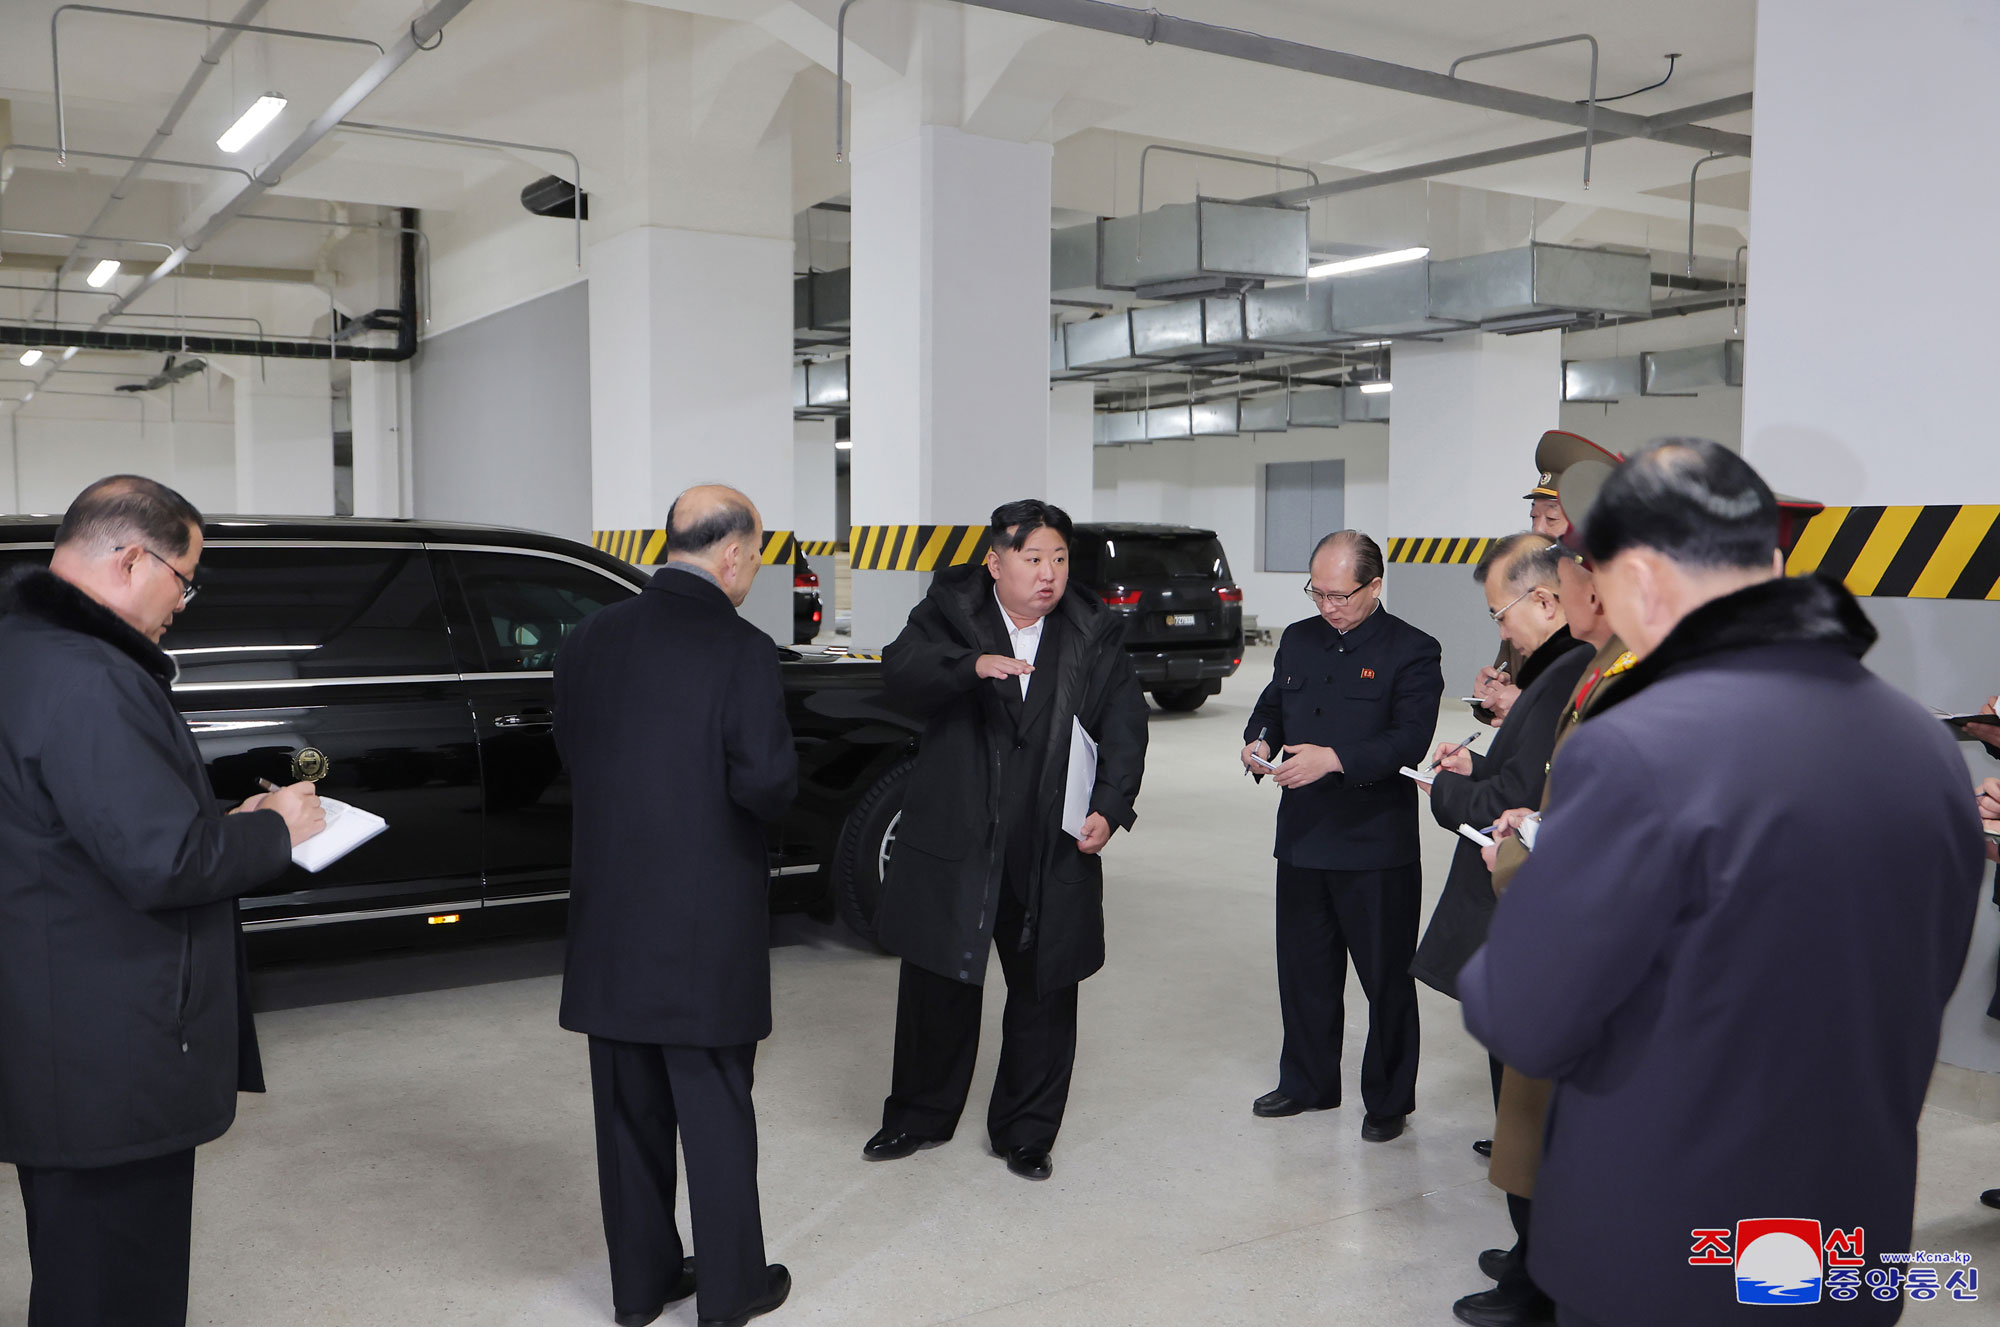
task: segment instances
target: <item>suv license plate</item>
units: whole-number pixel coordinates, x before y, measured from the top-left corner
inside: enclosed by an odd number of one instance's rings
[[[1172,627],[1188,627],[1195,626],[1198,621],[1198,615],[1193,613],[1176,613],[1167,615],[1167,624]]]

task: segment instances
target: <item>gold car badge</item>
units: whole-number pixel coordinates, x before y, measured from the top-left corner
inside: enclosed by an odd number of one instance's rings
[[[308,747],[297,752],[292,761],[291,770],[294,781],[318,783],[325,778],[330,769],[330,761],[322,752],[314,748]]]

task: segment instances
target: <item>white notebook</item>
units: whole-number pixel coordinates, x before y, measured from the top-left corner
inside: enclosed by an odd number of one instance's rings
[[[1070,836],[1079,840],[1083,837],[1085,821],[1090,813],[1090,803],[1095,784],[1098,764],[1098,746],[1074,716],[1062,827]]]
[[[321,797],[321,804],[326,816],[326,827],[319,833],[292,848],[293,863],[315,874],[385,831],[388,826],[384,818],[332,798]]]

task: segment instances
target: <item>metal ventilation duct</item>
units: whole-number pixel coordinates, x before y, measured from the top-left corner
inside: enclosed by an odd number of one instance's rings
[[[1304,278],[1310,262],[1308,213],[1302,209],[1279,208],[1206,199],[1098,222],[1096,287],[1134,292],[1146,299],[1239,290],[1266,280]],[[1066,260],[1064,281],[1076,279],[1070,263]]]
[[[1215,354],[1219,350],[1243,341],[1244,310],[1239,300],[1224,298],[1190,299],[1163,306],[1134,309],[1129,313],[1131,353],[1136,356],[1161,359],[1183,359]]]
[[[1436,264],[1421,260],[1329,279],[1331,299],[1331,325],[1336,332],[1351,337],[1378,337],[1422,334],[1464,330],[1478,321],[1477,315],[1445,314],[1437,308],[1432,272]]]
[[[1115,313],[1106,316],[1065,324],[1063,330],[1065,363],[1072,370],[1103,370],[1136,367],[1148,362],[1134,354],[1131,319],[1127,313]]]
[[[1534,243],[1523,248],[1430,263],[1430,310],[1434,316],[1477,323],[1559,312],[1641,314],[1652,311],[1649,256]]]
[[[1241,431],[1239,401],[1232,399],[1199,403],[1191,406],[1191,431],[1195,437],[1237,436]]]
[[[1095,440],[1098,445],[1121,445],[1148,441],[1146,433],[1146,411],[1123,411],[1099,414],[1096,418]]]
[[[1290,395],[1282,392],[1241,400],[1239,407],[1239,431],[1246,433],[1275,433],[1288,431],[1290,415]]]
[[[1333,328],[1331,308],[1332,281],[1306,281],[1249,292],[1244,298],[1245,344],[1272,349],[1294,348],[1313,349],[1338,339]]]
[[[1642,355],[1633,355],[1607,359],[1564,362],[1564,402],[1614,403],[1625,397],[1641,395],[1643,389]]]
[[[1690,395],[1703,387],[1723,385],[1741,387],[1743,380],[1743,341],[1727,341],[1672,351],[1650,352],[1641,356],[1643,373],[1642,390],[1645,395]]]
[[[1186,405],[1150,408],[1144,411],[1146,438],[1150,441],[1185,439],[1194,436],[1191,407]]]
[[[797,275],[794,280],[794,341],[843,341],[847,339],[851,323],[851,269]]]
[[[1290,395],[1290,425],[1294,428],[1337,428],[1344,422],[1343,389],[1339,387],[1294,390]]]
[[[1344,416],[1347,422],[1388,422],[1390,418],[1390,393],[1362,393],[1357,386],[1342,387]]]

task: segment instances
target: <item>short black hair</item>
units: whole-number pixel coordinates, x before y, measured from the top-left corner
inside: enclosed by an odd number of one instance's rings
[[[1584,546],[1592,561],[1600,565],[1627,549],[1646,546],[1689,568],[1744,569],[1768,567],[1779,542],[1779,509],[1770,487],[1746,461],[1715,441],[1696,438],[1666,438],[1634,454],[1606,480],[1588,515]]]
[[[1000,505],[992,512],[989,528],[990,545],[996,551],[1017,551],[1037,529],[1047,528],[1055,531],[1068,546],[1074,542],[1072,521],[1067,513],[1055,505],[1034,499],[1024,499]]]
[[[1533,532],[1520,532],[1495,541],[1481,558],[1474,570],[1474,581],[1484,586],[1496,567],[1506,564],[1505,586],[1508,590],[1525,593],[1530,587],[1539,586],[1554,590],[1559,588],[1559,562],[1566,554],[1558,540]]]
[[[1376,541],[1361,531],[1349,529],[1333,532],[1323,537],[1315,546],[1309,560],[1309,575],[1311,565],[1325,551],[1336,548],[1345,549],[1351,553],[1357,586],[1364,586],[1383,576],[1385,567],[1382,551]]]
[[[678,496],[668,512],[666,523],[666,549],[669,554],[700,554],[733,537],[747,537],[756,534],[757,520],[749,504],[734,498],[719,498],[715,508],[700,519],[684,522],[676,517],[680,500]]]
[[[191,543],[191,532],[203,526],[203,514],[180,493],[154,480],[122,473],[101,479],[88,486],[70,505],[54,539],[56,548],[87,546],[101,552],[135,543],[171,558],[185,555]]]

